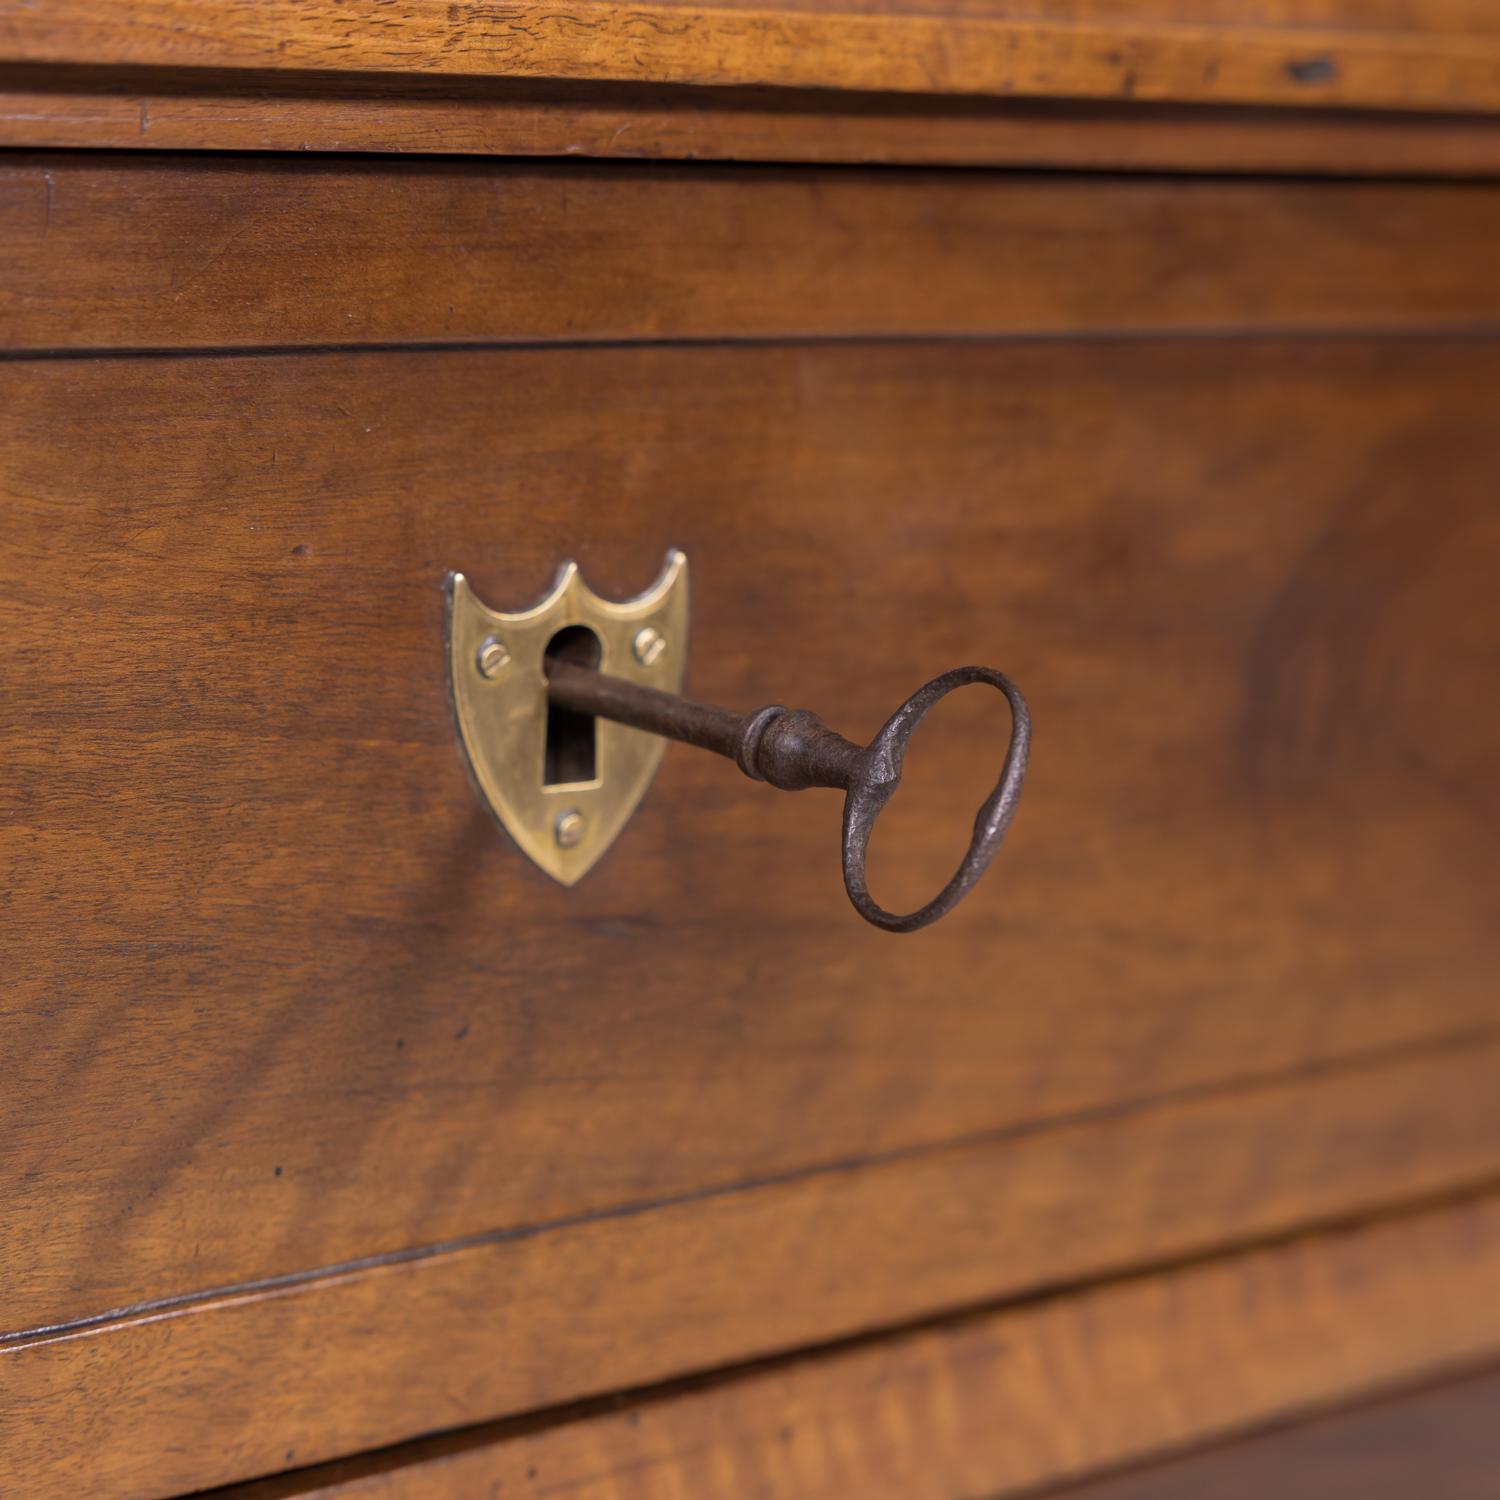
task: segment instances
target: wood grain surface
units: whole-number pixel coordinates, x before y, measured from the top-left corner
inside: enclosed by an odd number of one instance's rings
[[[14,155],[0,163],[0,345],[11,350],[494,341],[1030,334],[1088,331],[1469,330],[1500,327],[1500,195],[1478,185],[1037,178],[973,173],[293,161]]]
[[[11,361],[0,367],[7,513],[4,537],[6,948],[16,954],[0,1022],[17,1081],[3,1093],[5,1328],[19,1332],[127,1306],[1148,1101],[1493,1035],[1496,703],[1495,349],[1486,342],[1144,342],[547,350],[249,358]],[[463,778],[444,699],[441,578],[458,565],[497,606],[526,603],[570,553],[598,589],[621,596],[647,583],[668,544],[684,545],[696,571],[690,688],[712,702],[804,702],[861,736],[931,672],[975,656],[1014,671],[1037,712],[1037,770],[1006,855],[982,893],[934,934],[899,942],[856,922],[837,881],[837,799],[779,798],[704,756],[674,751],[622,843],[576,891],[552,887],[498,838]],[[999,710],[960,699],[914,752],[911,777],[874,852],[877,894],[899,903],[943,878],[989,777]],[[1484,1170],[1495,1132],[1472,1088],[1454,1088],[1430,1110],[1474,1109],[1463,1160]],[[1452,1147],[1423,1148],[1421,1092],[1402,1130],[1422,1182]],[[1273,1158],[1252,1157],[1238,1191],[1251,1198]]]
[[[793,1494],[801,1500],[938,1500],[1023,1494],[1189,1443],[1228,1434],[1493,1356],[1500,1337],[1500,1219],[1492,1201],[1119,1283],[639,1399],[463,1434],[353,1463],[223,1492],[222,1500],[466,1500],[477,1495],[576,1495],[581,1500],[659,1500],[669,1496]],[[1093,1500],[1351,1496],[1480,1500],[1494,1493],[1494,1380],[1473,1386],[1462,1409],[1422,1402],[1367,1437],[1330,1436],[1264,1440],[1240,1465],[1243,1445],[1158,1476],[1076,1492]],[[1426,1465],[1400,1443],[1428,1441]]]
[[[0,19],[0,63],[59,67],[277,70],[394,75],[469,75],[705,86],[759,86],[930,94],[1062,97],[1493,112],[1500,104],[1500,34],[1492,9],[1464,0],[1362,7],[1348,0],[1328,4],[1260,6],[1249,17],[1203,3],[1002,7],[992,3],[781,5],[602,3],[456,6],[437,0],[135,0],[127,10],[110,0],[50,0],[46,6],[9,6]]]
[[[949,98],[943,96],[841,95],[795,90],[699,89],[455,79],[368,81],[276,74],[135,74],[67,70],[60,76],[0,67],[0,146],[103,148],[114,150],[420,153],[722,161],[1042,168],[1142,171],[1492,177],[1500,170],[1500,122],[1487,116]]]

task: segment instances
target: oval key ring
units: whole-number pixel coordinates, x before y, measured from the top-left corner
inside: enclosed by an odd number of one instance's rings
[[[844,816],[842,855],[844,884],[852,904],[867,921],[890,932],[908,933],[926,926],[950,912],[978,881],[998,851],[1016,811],[1028,763],[1031,732],[1030,713],[1022,693],[1005,674],[988,667],[968,666],[950,670],[924,685],[895,712],[869,744],[848,787]],[[902,916],[878,904],[869,893],[866,872],[868,845],[879,816],[899,786],[907,747],[917,727],[942,698],[960,687],[979,682],[993,686],[1006,696],[1012,718],[1011,736],[997,785],[978,811],[970,844],[959,866],[942,890],[925,905]]]

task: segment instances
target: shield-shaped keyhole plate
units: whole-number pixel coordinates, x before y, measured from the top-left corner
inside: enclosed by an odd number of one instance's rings
[[[666,749],[662,738],[602,719],[593,720],[593,777],[583,781],[548,782],[547,743],[549,721],[544,661],[549,642],[569,627],[584,626],[598,638],[601,670],[662,691],[679,692],[685,667],[688,614],[687,558],[674,549],[655,583],[639,597],[619,603],[602,599],[586,585],[575,562],[564,563],[547,595],[531,609],[512,614],[497,612],[478,600],[462,573],[450,576],[448,627],[450,694],[461,745],[476,785],[504,830],[541,869],[565,886],[576,883],[612,845],[640,801]]]

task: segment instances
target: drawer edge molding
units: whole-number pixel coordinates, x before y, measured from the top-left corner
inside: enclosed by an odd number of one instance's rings
[[[85,1480],[98,1498],[172,1494],[315,1462],[445,1429],[499,1418],[1111,1275],[1481,1188],[1500,1177],[1500,1101],[1493,1101],[1494,1047],[1340,1077],[1322,1077],[847,1174],[684,1203],[283,1286],[259,1288],[0,1349],[11,1474],[37,1500],[73,1494]],[[1500,1310],[1493,1329],[1462,1319],[1419,1357],[1433,1361],[1500,1344]],[[1488,1216],[1486,1274],[1497,1274],[1500,1209]],[[1410,1141],[1406,1162],[1393,1163],[1389,1143]],[[1024,1218],[1026,1236],[1004,1233]],[[1117,1190],[1132,1173],[1139,1190]]]
[[[1094,1287],[1080,1294],[958,1319],[906,1333],[535,1420],[457,1433],[353,1461],[215,1492],[217,1500],[451,1500],[472,1495],[528,1493],[532,1483],[583,1500],[647,1500],[661,1494],[757,1493],[770,1481],[805,1500],[957,1500],[961,1496],[1030,1494],[1127,1467],[1336,1411],[1321,1423],[1188,1457],[1119,1482],[1119,1498],[1150,1495],[1164,1478],[1172,1494],[1202,1494],[1193,1484],[1233,1477],[1248,1451],[1299,1494],[1327,1493],[1317,1482],[1353,1478],[1337,1438],[1350,1427],[1371,1439],[1356,1469],[1369,1481],[1390,1468],[1383,1427],[1430,1442],[1469,1436],[1467,1452],[1414,1454],[1397,1466],[1413,1481],[1431,1461],[1467,1495],[1496,1444],[1482,1423],[1498,1377],[1475,1380],[1500,1347],[1500,1320],[1491,1313],[1466,1326],[1465,1299],[1493,1308],[1500,1285],[1500,1200],[1490,1198]],[[1409,1388],[1455,1377],[1463,1381],[1412,1397]],[[1116,1485],[1105,1482],[1097,1499],[1116,1496]],[[1289,1447],[1285,1471],[1273,1460]]]
[[[1500,174],[1500,120],[1490,116],[1220,106],[861,95],[856,103],[815,91],[609,86],[507,83],[464,86],[454,79],[398,92],[355,80],[337,89],[310,87],[287,75],[256,83],[251,75],[214,73],[48,88],[32,71],[0,70],[0,147],[148,151],[383,153],[846,165],[1045,168],[1089,171],[1266,173],[1469,178]]]

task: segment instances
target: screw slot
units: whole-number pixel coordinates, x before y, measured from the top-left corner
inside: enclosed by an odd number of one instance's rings
[[[494,680],[511,661],[509,650],[498,636],[489,636],[480,643],[476,653],[476,665],[480,674],[487,679]]]
[[[638,663],[648,668],[656,664],[667,649],[667,639],[655,628],[647,626],[637,632],[632,643],[632,653]]]

